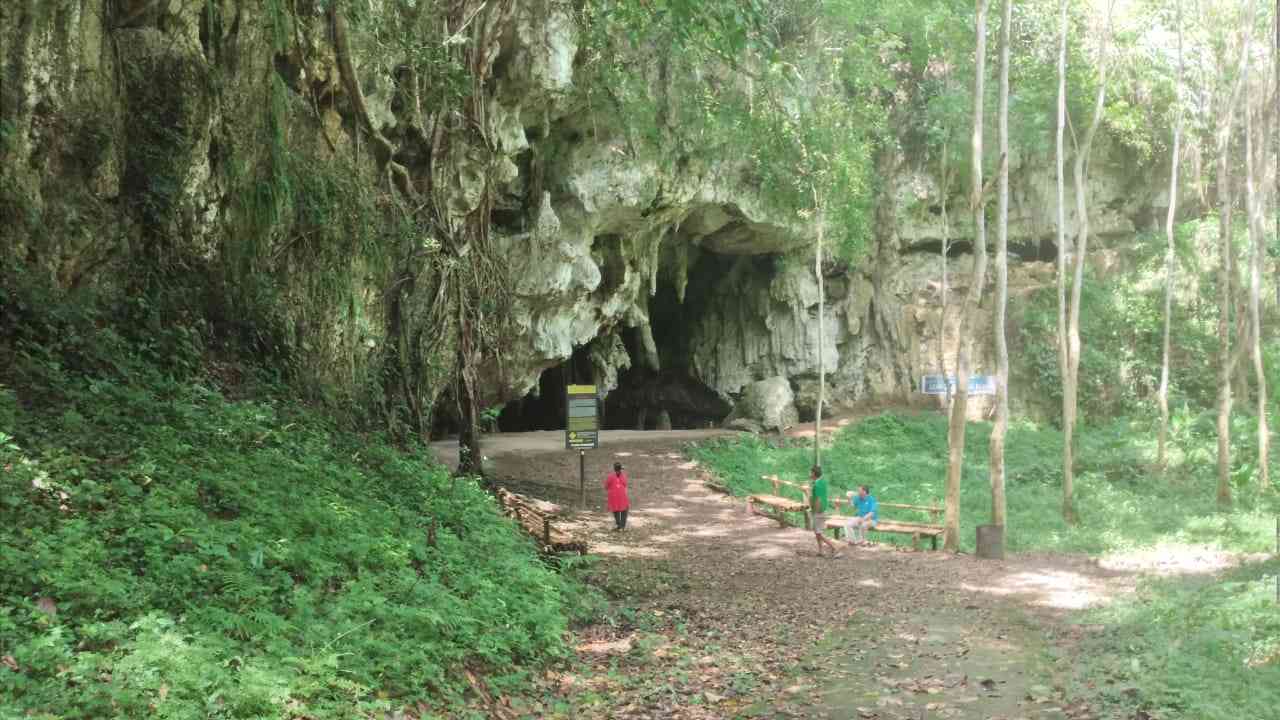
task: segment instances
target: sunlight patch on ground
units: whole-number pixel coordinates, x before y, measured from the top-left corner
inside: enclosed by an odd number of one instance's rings
[[[794,559],[796,555],[796,548],[788,546],[770,545],[765,545],[761,546],[757,546],[752,550],[743,556],[749,559]]]
[[[605,555],[621,557],[666,558],[670,554],[665,550],[657,547],[603,542],[597,540],[590,543],[591,554]]]
[[[645,515],[669,519],[678,519],[684,514],[679,507],[645,507],[642,512]],[[640,513],[634,507],[631,512],[631,518],[636,516]]]
[[[1000,578],[1000,584],[996,586],[981,586],[965,583],[961,585],[963,590],[1000,596],[1028,595],[1035,604],[1059,609],[1078,610],[1090,607],[1106,598],[1095,581],[1076,572],[1057,570],[1035,570],[1020,572]]]
[[[585,643],[578,645],[576,649],[578,653],[600,655],[620,655],[625,654],[631,650],[633,646],[632,636],[628,636],[612,641],[598,640]]]
[[[653,535],[646,538],[646,542],[657,544],[667,544],[680,542],[685,539],[687,533],[675,532],[662,533],[664,534]]]
[[[1249,559],[1248,555],[1229,552],[1207,546],[1166,543],[1151,548],[1111,553],[1099,559],[1099,567],[1113,571],[1150,573],[1160,575],[1183,575],[1215,573],[1235,566]]]

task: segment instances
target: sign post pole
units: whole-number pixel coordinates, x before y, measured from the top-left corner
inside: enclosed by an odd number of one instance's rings
[[[580,468],[580,507],[585,510],[586,506],[585,493],[585,450],[579,450]]]

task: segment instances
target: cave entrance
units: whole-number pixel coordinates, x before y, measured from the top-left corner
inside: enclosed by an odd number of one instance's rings
[[[612,429],[695,429],[718,425],[732,407],[697,377],[692,366],[692,342],[696,328],[715,307],[712,301],[712,291],[717,282],[728,276],[738,258],[710,252],[699,252],[687,244],[682,251],[689,254],[682,258],[673,258],[674,252],[664,252],[654,296],[649,299],[650,324],[659,359],[660,369],[651,368],[644,360],[642,335],[639,328],[631,328],[621,336],[632,360],[631,367],[619,373],[618,386],[605,400],[605,427]],[[679,295],[680,263],[687,269],[687,282],[683,301]],[[676,244],[689,241],[677,238]]]
[[[1057,255],[1057,245],[1053,236],[1038,239],[1008,240],[1008,250],[1012,262],[1055,262]],[[942,240],[938,239],[916,241],[903,248],[903,254],[920,254],[937,256],[942,250]],[[947,253],[948,259],[955,259],[963,255],[970,255],[973,251],[972,240],[956,239],[948,244]],[[994,253],[994,245],[988,251]]]
[[[536,389],[525,396],[504,406],[497,418],[497,429],[502,432],[518,432],[544,430],[562,430],[565,426],[565,407],[567,386],[573,384],[592,384],[596,381],[587,348],[577,348],[569,359],[542,372]]]
[[[695,250],[687,239],[678,238],[664,244],[654,296],[648,299],[649,320],[660,369],[654,368],[646,357],[644,333],[638,326],[605,331],[618,333],[631,365],[618,371],[618,386],[609,392],[602,404],[601,428],[607,429],[693,429],[718,425],[732,408],[730,404],[697,378],[692,366],[692,343],[697,325],[718,308],[713,299],[713,288],[729,276],[740,261],[772,262],[767,258],[745,258]],[[593,358],[591,343],[575,350],[569,359],[542,372],[535,391],[504,406],[497,418],[497,430],[505,432],[564,429],[566,387],[571,384],[594,384],[603,380]],[[682,266],[687,277],[686,291],[682,302],[678,288]],[[596,239],[605,243],[616,242],[616,238],[608,236]],[[687,243],[682,249],[675,243]]]

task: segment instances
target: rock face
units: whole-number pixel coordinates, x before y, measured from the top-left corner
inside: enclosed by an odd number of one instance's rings
[[[756,422],[766,430],[784,431],[798,423],[798,415],[794,403],[794,397],[788,378],[776,376],[748,384],[744,389],[741,400],[737,404],[727,420],[731,427],[736,420],[743,419]]]
[[[942,237],[937,184],[927,171],[907,169],[885,179],[875,231],[864,258],[825,267],[825,310],[819,318],[809,225],[765,207],[740,158],[670,164],[659,159],[664,147],[640,142],[584,111],[585,79],[578,75],[582,35],[570,10],[554,2],[521,2],[504,34],[488,114],[494,148],[452,158],[458,214],[473,208],[487,168],[498,189],[491,232],[509,272],[510,315],[499,358],[486,359],[479,384],[490,407],[536,392],[543,372],[572,365],[607,394],[621,388],[620,406],[641,418],[665,416],[680,426],[731,415],[781,429],[815,413],[819,327],[829,403],[837,407],[866,399],[915,400],[920,378],[954,362],[955,312],[941,323],[937,243]],[[385,185],[343,93],[322,13],[306,10],[283,29],[297,41],[282,51],[269,19],[253,3],[106,3],[102,0],[70,0],[45,13],[42,0],[15,0],[0,7],[3,65],[0,152],[0,260],[21,263],[67,287],[116,284],[134,265],[174,256],[236,286],[210,301],[209,316],[235,316],[244,297],[267,298],[258,333],[267,327],[296,370],[348,385],[351,393],[377,371],[377,357],[449,354],[428,332],[393,333],[401,317],[430,316],[431,295],[392,306],[382,299],[414,274],[390,265],[384,235],[354,243],[359,223],[333,235],[333,248],[314,241],[315,231],[341,220],[341,212],[317,212],[354,195],[345,181],[365,189]],[[1026,261],[1012,271],[1013,296],[1044,283],[1052,270],[1036,261],[1046,238],[1052,239],[1053,175],[1049,158],[1015,158],[1010,242]],[[1142,182],[1120,149],[1098,146],[1091,189],[1092,227],[1102,235],[1122,235],[1149,226],[1167,203],[1157,184]],[[387,137],[408,138],[420,131],[371,50],[377,43],[354,42],[354,61],[365,83],[369,115]],[[280,158],[291,158],[303,173],[332,174],[297,195],[260,195],[251,172],[280,172]],[[989,370],[990,326],[984,308],[974,332],[975,370]],[[950,199],[953,240],[963,244],[971,231],[960,192]],[[450,383],[424,360],[419,382],[430,405]],[[962,253],[951,261],[952,308],[966,288],[970,257]],[[232,271],[251,260],[264,268],[247,283]],[[427,233],[412,249],[425,257],[435,241]],[[117,5],[152,9],[121,18]]]

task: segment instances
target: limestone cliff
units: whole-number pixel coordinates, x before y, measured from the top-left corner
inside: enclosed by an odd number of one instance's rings
[[[935,246],[942,236],[937,182],[906,159],[882,181],[874,239],[864,257],[826,264],[826,313],[819,319],[811,251],[812,227],[765,204],[738,156],[673,163],[661,161],[661,142],[639,142],[622,127],[602,126],[588,106],[603,92],[579,74],[583,33],[571,7],[554,1],[518,3],[495,32],[492,80],[484,87],[488,141],[437,160],[420,96],[405,97],[402,71],[368,30],[352,29],[351,60],[365,97],[357,99],[343,79],[332,26],[316,2],[268,0],[15,0],[0,7],[0,215],[0,259],[69,288],[90,285],[142,293],[175,276],[204,278],[197,307],[217,334],[239,333],[265,352],[279,353],[297,375],[341,386],[353,402],[389,403],[387,363],[410,369],[396,380],[428,416],[451,384],[441,362],[454,348],[431,331],[444,287],[424,280],[436,267],[467,261],[467,247],[441,249],[437,231],[400,223],[388,208],[395,166],[412,178],[448,178],[446,218],[473,214],[488,182],[496,189],[489,223],[510,297],[499,355],[484,358],[479,386],[488,407],[523,398],[535,407],[567,379],[594,380],[616,395],[610,406],[625,423],[644,423],[646,408],[668,408],[681,425],[721,419],[748,383],[778,376],[791,380],[802,415],[813,414],[817,328],[825,327],[830,399],[839,405],[867,398],[909,398],[923,374],[938,371],[938,258]],[[1165,202],[1119,152],[1099,151],[1091,194],[1095,232],[1120,236],[1150,224]],[[1052,233],[1052,170],[1044,157],[1017,162],[1010,239],[1028,261],[1013,273],[1015,289],[1046,281],[1048,269],[1036,263]],[[951,197],[953,290],[966,286],[966,228],[960,196]],[[975,336],[976,366],[985,369],[990,328],[982,321]],[[467,132],[437,116],[437,133]],[[954,353],[953,317],[942,344]]]

